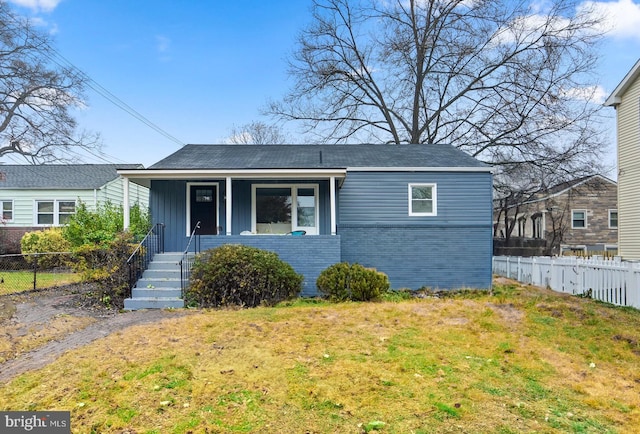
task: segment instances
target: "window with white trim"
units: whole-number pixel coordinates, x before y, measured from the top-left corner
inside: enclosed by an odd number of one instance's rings
[[[523,216],[518,219],[518,237],[525,237],[526,232],[526,226],[525,228],[526,222],[526,217]]]
[[[318,195],[318,184],[259,184],[252,187],[252,232],[258,234],[285,234],[297,231],[303,231],[308,235],[315,235],[319,234]]]
[[[409,200],[408,204],[410,216],[437,216],[437,188],[436,184],[409,184],[408,189]]]
[[[0,208],[1,212],[0,216],[0,220],[4,222],[9,222],[13,221],[13,201],[11,200],[0,200]]]
[[[67,200],[44,200],[35,202],[35,224],[39,226],[63,225],[68,223],[71,217],[76,211],[76,202]]]
[[[617,229],[618,227],[618,210],[616,209],[610,209],[609,212],[609,219],[608,217],[609,224],[609,228],[612,229]]]
[[[538,213],[531,217],[532,225],[532,234],[533,238],[540,239],[544,238],[542,219],[542,214]]]
[[[587,211],[585,210],[572,210],[572,228],[575,229],[583,229],[587,227]]]

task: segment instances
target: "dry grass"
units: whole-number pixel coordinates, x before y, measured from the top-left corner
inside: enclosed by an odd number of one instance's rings
[[[510,284],[496,285],[495,295],[477,294],[448,298],[360,304],[332,304],[301,302],[288,306],[242,310],[207,311],[146,326],[135,327],[69,353],[47,368],[17,378],[0,389],[0,408],[15,410],[71,410],[73,433],[153,433],[255,432],[264,433],[360,433],[375,430],[386,433],[634,432],[640,424],[640,313],[636,310],[613,308],[588,300],[569,297]]]
[[[76,330],[82,329],[96,321],[94,318],[82,316],[64,315],[58,315],[52,318],[48,318],[46,322],[34,323],[24,326],[8,323],[3,324],[0,334],[0,363],[1,363],[42,346],[51,341],[59,339]]]

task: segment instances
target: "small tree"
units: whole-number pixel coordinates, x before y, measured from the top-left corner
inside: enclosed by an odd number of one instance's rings
[[[85,203],[80,202],[75,212],[64,229],[64,235],[74,248],[84,245],[94,245],[104,248],[114,241],[119,233],[123,231],[123,210],[121,206],[116,206],[109,202],[99,206],[95,211],[88,209]],[[130,218],[130,232],[134,239],[141,239],[147,232],[150,227],[150,214],[136,203],[131,209]]]

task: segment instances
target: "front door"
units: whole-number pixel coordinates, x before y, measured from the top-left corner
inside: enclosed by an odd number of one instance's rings
[[[196,233],[202,235],[218,235],[217,212],[217,185],[192,185],[190,188],[190,233],[194,229],[197,223],[200,222],[200,228]]]

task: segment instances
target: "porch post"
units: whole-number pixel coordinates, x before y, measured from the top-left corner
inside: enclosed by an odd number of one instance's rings
[[[229,176],[227,176],[225,185],[226,189],[226,221],[225,219],[226,227],[226,235],[232,235],[232,225],[231,221],[232,217],[232,178]]]
[[[336,235],[337,231],[336,224],[336,193],[335,184],[336,180],[335,176],[330,176],[330,209],[331,231],[331,235]]]
[[[130,221],[129,190],[129,180],[127,177],[123,177],[123,229],[126,230],[130,227]]]

